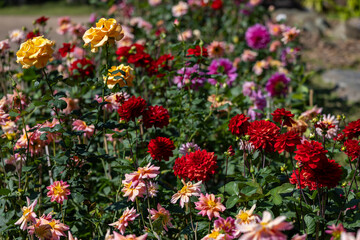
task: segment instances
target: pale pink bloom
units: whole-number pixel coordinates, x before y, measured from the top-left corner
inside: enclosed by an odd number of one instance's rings
[[[130,19],[130,24],[131,26],[135,26],[141,29],[143,29],[147,31],[148,32],[153,28],[152,24],[143,19],[144,18],[138,17],[134,17]]]
[[[65,16],[63,17],[59,17],[57,21],[59,27],[60,26],[64,24],[68,24],[71,23],[71,18],[69,16]]]
[[[10,120],[8,121],[6,121],[5,125],[2,125],[1,127],[5,134],[13,134],[17,132],[17,128],[18,128],[15,122]]]
[[[82,131],[84,132],[84,136],[89,138],[94,134],[95,126],[93,125],[88,126],[84,121],[80,120],[77,120],[73,122],[72,127],[73,125],[73,130],[78,131]]]
[[[124,186],[121,191],[124,193],[124,197],[128,197],[128,202],[130,199],[133,203],[135,201],[136,197],[144,197],[144,196],[146,193],[146,186],[144,182],[142,181],[137,181],[135,182],[124,180],[123,179],[122,183]]]
[[[246,208],[240,210],[238,214],[236,215],[236,219],[235,223],[238,225],[247,224],[253,223],[260,222],[260,219],[258,215],[253,214],[254,211],[256,207],[256,204],[254,204],[251,208],[250,210],[246,210]]]
[[[214,229],[218,229],[222,231],[221,232],[226,234],[227,239],[233,239],[236,235],[235,236],[236,230],[235,219],[228,217],[225,219],[221,217],[219,217],[214,223]]]
[[[81,38],[83,36],[87,29],[81,24],[75,24],[70,27],[69,31],[71,34],[72,35],[76,38]]]
[[[307,238],[307,234],[301,235],[297,234],[295,235],[290,239],[293,240],[306,240]]]
[[[9,37],[11,42],[19,43],[23,41],[25,39],[25,35],[24,31],[17,29],[14,30],[10,32],[9,33]]]
[[[35,214],[34,209],[37,203],[37,199],[32,203],[30,205],[30,200],[27,196],[27,206],[23,206],[22,209],[23,214],[22,215],[20,219],[16,222],[15,221],[15,225],[20,225],[20,229],[22,230],[26,230],[27,228],[27,223],[30,222],[36,223],[36,212]]]
[[[316,131],[319,136],[321,136],[325,135],[326,138],[331,139],[332,139],[337,136],[337,133],[339,129],[339,122],[336,117],[336,116],[330,114],[326,115],[324,114],[322,119],[315,124],[317,124]],[[324,129],[320,128],[323,127]]]
[[[40,217],[40,219],[36,219],[36,223],[28,227],[29,233],[31,235],[35,234],[39,239],[52,239],[52,226],[48,224],[49,221]]]
[[[151,6],[156,6],[160,4],[161,4],[162,0],[148,0],[148,1]]]
[[[188,0],[188,4],[191,6],[201,6],[199,7],[203,6],[204,0]]]
[[[61,97],[63,98],[59,98],[67,103],[67,107],[61,111],[63,112],[63,113],[67,115],[71,113],[72,111],[80,109],[80,107],[78,105],[79,100],[78,99],[74,99],[67,97]]]
[[[126,130],[123,130],[125,129],[120,130],[117,128],[116,128],[112,130],[114,133],[110,133],[106,134],[105,135],[107,139],[107,141],[113,142],[117,140],[117,139],[121,142],[122,142],[122,138],[118,139],[119,138],[115,138],[112,136],[116,133],[120,133]]]
[[[178,35],[177,39],[179,40],[177,41],[186,41],[192,38],[193,34],[192,36],[192,30],[188,29],[189,30],[186,30]]]
[[[262,61],[258,61],[254,64],[253,69],[254,73],[257,75],[261,75],[263,72],[263,70],[268,68],[268,62],[264,60],[260,60]]]
[[[222,212],[226,210],[225,206],[221,203],[221,197],[215,198],[215,195],[206,193],[206,195],[200,194],[199,201],[195,203],[196,207],[194,208],[201,211],[197,214],[204,216],[207,215],[210,221],[213,217],[215,217],[220,218],[220,212]]]
[[[24,96],[22,92],[19,92],[15,90],[13,90],[13,94],[7,94],[6,97],[5,105],[6,103],[8,107],[15,108],[20,110],[21,109],[25,109],[28,104],[26,103],[28,102],[25,95]]]
[[[74,238],[71,233],[72,232],[68,231],[68,240],[78,240],[76,237]]]
[[[224,56],[226,48],[226,43],[222,41],[214,41],[209,45],[207,47],[208,53],[211,58],[219,58]]]
[[[184,15],[188,12],[188,4],[186,2],[180,1],[178,4],[173,6],[172,9],[172,15],[175,17],[180,17]]]
[[[61,25],[57,28],[56,32],[60,35],[64,35],[69,32],[70,32],[70,30],[72,27],[73,26],[69,23],[65,23]]]
[[[253,6],[257,6],[262,3],[262,0],[250,0],[249,3],[250,4]]]
[[[141,214],[136,214],[136,210],[134,208],[128,209],[130,208],[126,208],[126,209],[123,213],[121,217],[115,222],[111,224],[109,224],[109,226],[113,226],[120,231],[121,234],[124,234],[125,232],[126,227],[128,226],[130,222],[134,221],[136,217],[137,217]]]
[[[260,223],[251,223],[247,224],[237,225],[238,231],[244,233],[239,239],[242,240],[265,240],[263,239],[272,240],[286,240],[287,236],[281,232],[283,231],[292,229],[293,227],[291,223],[285,222],[286,218],[285,216],[280,216],[274,219],[272,219],[270,212],[264,211],[262,219]]]
[[[0,41],[0,54],[3,55],[5,54],[6,50],[10,49],[9,39],[4,39],[6,40]]]
[[[31,235],[35,233],[40,239],[44,239],[59,240],[61,236],[62,237],[66,237],[65,231],[69,230],[68,226],[60,222],[60,220],[56,220],[51,218],[51,215],[45,216],[44,215],[38,219],[35,225],[29,227],[29,234],[32,234]],[[51,233],[51,237],[49,239],[50,234]],[[50,229],[50,233],[49,232]]]
[[[290,42],[295,40],[300,33],[300,30],[295,27],[288,29],[284,32],[282,34],[283,38],[280,40],[285,44],[286,44]]]
[[[49,144],[59,136],[60,136],[60,133],[57,133],[46,131],[47,135],[46,134],[47,140],[45,141],[47,145],[48,144]],[[54,119],[53,117],[52,122],[50,122],[46,121],[40,128],[40,129],[43,128],[47,127],[52,128],[53,128],[57,125],[60,124],[59,120],[55,118]],[[44,131],[38,130],[42,132]]]
[[[159,172],[160,167],[155,166],[150,163],[144,167],[138,167],[138,169],[137,171],[130,174],[128,175],[132,176],[131,182],[132,181],[136,181],[140,179],[149,179],[156,178],[160,172],[160,170]]]
[[[120,47],[127,46],[131,46],[133,42],[134,37],[133,30],[132,28],[128,26],[122,25],[122,28],[124,33],[124,37],[121,41],[117,41],[116,44],[118,48]]]
[[[240,140],[239,143],[239,148],[240,150],[244,150],[248,152],[252,152],[255,148],[251,142],[243,140]]]
[[[97,19],[96,13],[92,13],[89,18],[89,23],[93,24],[94,23],[96,22],[96,17]]]
[[[270,44],[269,50],[270,52],[274,52],[278,50],[277,49],[281,46],[281,42],[278,40],[274,41]]]
[[[118,93],[113,93],[108,96],[105,97],[105,102],[109,103],[107,104],[106,104],[102,107],[105,108],[107,111],[111,112],[116,111],[125,101],[129,99],[130,95],[128,93],[124,92],[116,92]],[[95,99],[98,103],[102,103],[103,101],[102,97],[97,95],[96,94]]]
[[[4,112],[1,108],[0,111],[0,125],[4,126],[4,124],[5,126],[7,122],[11,120],[10,119],[9,114],[5,113],[5,110]]]
[[[146,240],[147,238],[148,233],[147,235],[147,233],[138,237],[135,237],[137,236],[133,234],[124,236],[119,234],[120,233],[114,232],[113,233],[113,240]]]
[[[245,49],[241,56],[241,60],[245,62],[251,62],[255,61],[258,54],[257,52],[247,49]]]
[[[170,222],[172,219],[170,216],[170,212],[164,208],[158,203],[157,206],[157,210],[155,209],[148,210],[151,215],[151,220],[156,221],[156,220],[161,221],[161,223],[166,232],[168,230],[167,226],[172,227],[173,227],[172,223]]]
[[[284,28],[284,25],[280,24],[274,24],[270,22],[266,24],[268,25],[267,26],[269,30],[269,33],[274,36],[279,36],[281,35]]]
[[[177,192],[177,193],[173,195],[171,199],[171,203],[174,204],[180,199],[180,205],[183,209],[185,203],[187,203],[190,201],[190,197],[193,196],[200,196],[201,188],[202,181],[196,182],[198,183],[193,184],[190,181],[186,183],[185,182],[183,179],[181,181],[184,185],[182,189]]]
[[[68,186],[67,182],[63,182],[61,179],[60,181],[56,181],[51,185],[47,187],[46,187],[49,191],[47,194],[48,197],[51,197],[51,202],[57,201],[59,204],[63,204],[63,201],[68,198],[67,196],[71,194],[69,188],[68,190],[69,184]]]
[[[311,120],[320,114],[321,114],[321,113],[323,109],[321,108],[319,108],[315,105],[313,108],[306,111],[301,114],[299,118],[300,120],[307,121]]]
[[[157,197],[158,189],[158,184],[157,184],[153,182],[149,181],[148,184],[148,192],[147,196],[149,196],[151,198],[155,197],[156,195]]]
[[[341,223],[336,226],[337,225],[333,224],[330,227],[329,225],[327,230],[325,230],[325,233],[330,234],[332,237],[329,239],[332,240],[339,239],[341,234],[346,231]]]
[[[355,237],[355,233],[351,233],[343,232],[341,233],[340,240],[360,240],[360,229],[359,229],[356,236]]]
[[[69,56],[72,60],[84,58],[85,54],[85,50],[82,48],[75,46],[74,50],[72,50],[74,51],[70,53]]]

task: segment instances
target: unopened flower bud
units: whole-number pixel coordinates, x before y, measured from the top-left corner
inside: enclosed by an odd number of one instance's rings
[[[342,120],[342,116],[341,115],[337,115],[336,118],[338,121]]]
[[[244,138],[244,140],[249,141],[250,137],[249,135],[245,135]]]
[[[341,151],[346,151],[346,147],[344,145],[341,149]]]
[[[287,169],[286,165],[284,165],[280,167],[281,172],[285,172]]]
[[[311,133],[310,133],[309,137],[310,139],[314,139],[315,138],[315,134]]]
[[[176,27],[180,25],[180,23],[178,19],[175,19],[174,22],[174,24]]]
[[[320,120],[316,117],[312,119],[311,122],[314,123],[318,122]]]

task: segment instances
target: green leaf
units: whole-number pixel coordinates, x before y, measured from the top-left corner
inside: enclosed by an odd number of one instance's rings
[[[239,187],[238,182],[233,181],[228,183],[225,186],[225,190],[228,194],[232,196],[234,195],[238,196],[239,192]]]
[[[227,199],[226,203],[226,207],[227,209],[231,208],[239,201],[239,197],[237,196],[232,196],[228,199]]]
[[[2,188],[1,190],[0,188],[0,195],[7,195],[12,192],[8,189],[6,189]]]
[[[304,220],[306,224],[307,230],[307,234],[311,234],[315,232],[316,225],[315,220],[314,218],[308,215],[307,214],[304,218]]]

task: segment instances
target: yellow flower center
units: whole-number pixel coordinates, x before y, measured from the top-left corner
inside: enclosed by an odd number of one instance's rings
[[[212,208],[216,207],[217,205],[217,203],[215,201],[211,200],[210,199],[207,203],[208,206]]]
[[[215,230],[213,230],[211,234],[208,235],[208,238],[212,239],[210,238],[216,239],[220,234],[220,232]]]
[[[55,196],[56,195],[61,195],[65,192],[61,185],[56,185],[58,186],[55,186],[53,190]]]
[[[26,219],[31,212],[31,209],[26,207],[23,207],[23,215]]]
[[[237,214],[237,218],[241,219],[243,221],[241,222],[246,222],[248,220],[249,216],[249,214],[245,212],[242,213],[238,215]]]
[[[190,192],[188,191],[188,187],[186,184],[180,191],[181,194],[184,194]]]
[[[48,223],[52,228],[53,229],[54,229],[56,224],[55,220],[52,220],[52,221]]]

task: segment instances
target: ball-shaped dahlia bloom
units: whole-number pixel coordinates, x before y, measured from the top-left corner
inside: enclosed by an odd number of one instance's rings
[[[276,73],[272,75],[267,82],[265,87],[270,97],[283,96],[284,96],[287,94],[288,90],[288,86],[291,80],[285,74],[281,73]]]
[[[175,148],[173,141],[168,138],[164,137],[158,137],[156,138],[151,140],[148,146],[148,151],[153,159],[161,161],[162,160],[168,161],[170,157],[174,156],[173,155],[173,151]]]
[[[251,119],[243,114],[238,114],[232,118],[228,124],[229,130],[233,135],[237,136],[241,136],[246,135],[248,127],[250,126],[250,124],[247,120]]]
[[[176,159],[173,169],[174,170],[174,174],[180,178],[185,179],[187,178],[192,181],[194,180],[201,181],[206,181],[217,172],[217,156],[215,156],[213,152],[208,152],[205,150],[197,150],[181,157]]]
[[[256,149],[263,149],[267,152],[273,152],[274,150],[274,146],[276,142],[276,140],[280,132],[278,127],[273,123],[269,121],[261,120],[259,121],[255,121],[251,123],[248,129],[248,135],[250,135],[250,142],[254,147]]]
[[[248,46],[254,49],[265,49],[271,40],[270,35],[266,27],[260,24],[256,24],[248,28],[245,34],[245,38]]]
[[[145,127],[148,128],[154,127],[158,128],[162,128],[168,125],[169,123],[169,119],[170,117],[167,109],[161,106],[160,106],[154,105],[156,106],[149,106],[148,110],[144,112],[143,117],[143,122]]]
[[[123,119],[128,122],[129,120],[135,121],[135,118],[141,116],[144,112],[146,108],[146,101],[140,97],[136,98],[137,97],[133,96],[130,98],[121,105],[118,109],[118,113],[121,119]]]

